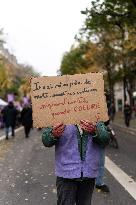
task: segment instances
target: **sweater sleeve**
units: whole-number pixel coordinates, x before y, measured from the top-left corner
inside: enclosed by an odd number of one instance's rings
[[[42,141],[45,147],[51,147],[57,143],[59,139],[54,137],[52,134],[52,128],[50,127],[46,128],[44,128],[42,135]]]

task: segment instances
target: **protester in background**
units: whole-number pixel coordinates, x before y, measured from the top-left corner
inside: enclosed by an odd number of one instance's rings
[[[100,156],[99,161],[100,159],[99,164],[99,166],[98,175],[95,182],[95,187],[99,190],[105,193],[109,193],[110,191],[109,187],[105,184],[104,180],[105,170],[105,149],[107,144],[105,145],[101,145],[100,148]],[[104,123],[110,133],[110,130],[108,128],[110,121],[109,119],[108,121],[107,121]]]
[[[28,103],[27,102],[24,106],[24,107],[21,112],[21,122],[24,127],[25,137],[28,138],[30,133],[30,131],[32,127],[33,123],[32,118],[32,109]]]
[[[99,161],[100,159],[99,164],[98,175],[95,182],[95,187],[99,190],[105,193],[109,193],[110,191],[109,187],[105,184],[104,180],[105,170],[105,151],[106,145],[104,146],[100,146],[100,156]],[[111,119],[113,122],[115,113],[115,107],[113,103],[110,105],[108,101],[107,104],[108,112],[109,120],[104,123],[107,128],[110,134],[110,129],[108,127]]]
[[[126,100],[124,107],[124,113],[125,123],[128,128],[130,124],[130,122],[132,112],[131,107],[127,101]]]
[[[102,147],[100,149],[100,158],[99,169],[97,179],[96,177],[95,187],[99,190],[105,193],[109,193],[110,192],[109,187],[105,184],[104,180],[105,170],[105,149],[106,148]]]
[[[107,143],[108,133],[106,126],[102,122],[95,125],[86,120],[81,120],[80,125],[73,125],[75,124],[67,125],[62,124],[64,123],[59,123],[51,127],[46,128],[43,130],[42,139],[43,144],[47,147],[51,147],[55,144],[55,171],[57,178],[56,182],[57,190],[57,205],[72,205],[76,204],[83,205],[91,205],[91,199],[95,184],[95,179],[98,174],[99,163],[100,147],[100,143]],[[100,129],[98,133],[98,129]]]
[[[12,136],[13,138],[15,135],[16,118],[18,112],[17,111],[17,110],[14,105],[13,102],[9,102],[9,103],[2,111],[3,120],[5,128],[6,139],[8,139],[9,135],[9,129],[11,126]]]

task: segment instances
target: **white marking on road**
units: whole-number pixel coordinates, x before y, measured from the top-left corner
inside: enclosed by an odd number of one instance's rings
[[[106,168],[114,177],[125,189],[127,192],[128,190],[128,192],[136,201],[136,182],[123,171],[113,162],[107,157],[106,156],[105,166]]]
[[[23,127],[21,127],[17,129],[16,128],[15,133],[16,133],[23,129]],[[5,139],[5,135],[1,135],[3,136],[0,136],[0,141],[4,139]]]
[[[57,190],[55,189],[53,189],[52,192],[56,194],[57,194]]]
[[[127,128],[123,126],[116,123],[112,123],[119,128],[124,132],[131,133],[129,134],[135,135],[136,133],[136,129],[134,128],[129,128],[125,129]]]
[[[48,185],[44,185],[45,188],[49,186]]]

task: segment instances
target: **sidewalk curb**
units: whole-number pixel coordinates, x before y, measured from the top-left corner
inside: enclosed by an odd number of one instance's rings
[[[122,125],[120,125],[116,123],[113,122],[112,125],[117,127],[124,131],[133,135],[136,135],[136,129],[132,128],[129,127],[129,128]]]
[[[15,128],[15,133],[18,132],[24,128],[22,126],[20,127],[16,129]],[[5,134],[1,136],[0,137],[0,141],[4,140],[6,138],[5,135]]]

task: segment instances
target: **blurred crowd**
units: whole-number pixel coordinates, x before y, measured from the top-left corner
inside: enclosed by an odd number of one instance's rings
[[[14,102],[10,101],[4,106],[0,106],[0,128],[4,128],[5,130],[6,139],[10,138],[9,137],[9,133],[11,130],[11,134],[13,138],[15,135],[15,130],[17,127],[24,126],[24,131],[26,139],[27,138],[29,137],[30,129],[31,129],[33,124],[32,117],[32,113],[31,102],[26,102],[21,104],[17,104],[17,106]]]

